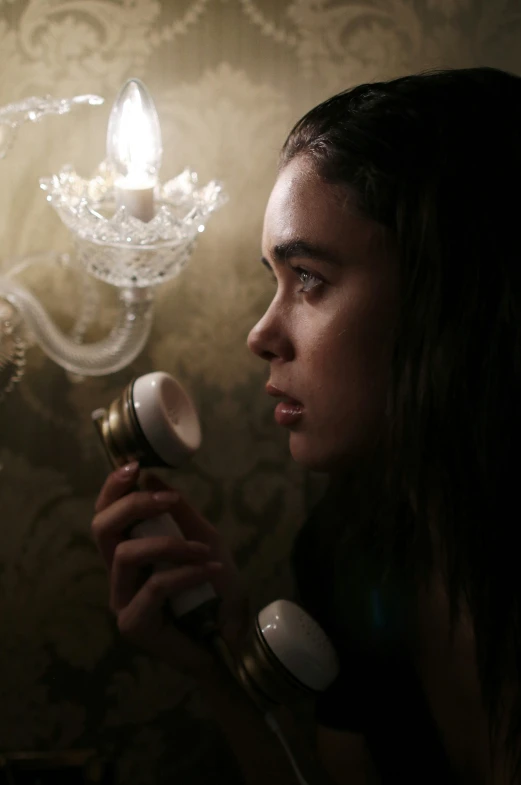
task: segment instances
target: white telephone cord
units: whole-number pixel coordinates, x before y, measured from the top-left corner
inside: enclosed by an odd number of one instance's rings
[[[299,769],[296,761],[277,721],[271,712],[268,712],[263,716],[269,728],[275,733],[284,749],[291,764],[300,785],[308,785],[307,781],[303,777]]]

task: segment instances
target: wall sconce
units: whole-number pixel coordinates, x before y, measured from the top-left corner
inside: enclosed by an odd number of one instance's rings
[[[101,376],[119,371],[133,361],[145,346],[151,329],[155,287],[178,275],[189,260],[199,235],[204,230],[210,215],[228,200],[221,184],[215,180],[199,188],[196,173],[188,169],[162,185],[159,180],[162,153],[161,130],[153,100],[143,83],[131,78],[123,86],[111,110],[107,134],[107,156],[90,179],[81,178],[71,166],[64,166],[58,174],[39,179],[47,199],[74,238],[74,255],[49,253],[23,259],[0,276],[0,400],[23,375],[26,347],[34,341],[57,364],[76,376]],[[74,269],[80,277],[78,317],[70,335],[62,332],[34,293],[16,279],[27,268],[45,262]],[[4,156],[22,122],[35,121],[48,114],[64,114],[80,104],[99,105],[104,99],[89,95],[69,99],[33,98],[0,109],[0,157]],[[118,288],[119,307],[115,323],[108,336],[96,342],[84,343],[85,332],[96,317],[99,304],[93,277]]]

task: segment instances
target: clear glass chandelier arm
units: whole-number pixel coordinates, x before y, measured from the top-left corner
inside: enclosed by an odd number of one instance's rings
[[[0,158],[5,157],[15,138],[18,127],[26,122],[36,122],[46,115],[53,114],[61,115],[70,112],[75,106],[85,104],[92,106],[103,105],[104,99],[98,95],[88,94],[68,98],[57,99],[50,96],[31,96],[19,102],[13,103],[0,107]]]
[[[9,258],[2,261],[2,265],[3,269],[0,277],[13,278],[23,273],[31,267],[38,266],[45,263],[50,263],[55,266],[69,266],[70,262],[69,254],[65,253],[47,252],[43,252],[29,256]]]
[[[153,299],[149,289],[122,289],[119,294],[120,302],[120,310],[114,327],[106,338],[94,343],[81,345],[60,330],[38,300],[26,288],[10,279],[3,277],[0,281],[0,294],[13,304],[21,314],[28,329],[42,349],[51,359],[69,372],[84,376],[100,376],[116,372],[124,368],[136,358],[144,347],[148,339],[152,323],[153,307]]]
[[[71,338],[76,344],[81,344],[89,327],[93,324],[100,311],[100,299],[99,292],[94,282],[90,276],[81,271],[82,295],[77,317],[70,333]]]
[[[100,298],[98,289],[93,279],[66,253],[46,252],[29,257],[7,261],[7,269],[4,274],[8,278],[13,278],[25,272],[27,269],[47,263],[60,267],[73,269],[76,275],[80,276],[81,299],[77,315],[73,326],[70,332],[71,338],[77,343],[82,343],[85,334],[91,324],[93,324],[98,315],[100,306]]]
[[[57,99],[50,96],[34,96],[28,97],[19,102],[8,104],[0,107],[0,121],[8,123],[13,126],[19,125],[26,121],[36,121],[46,114],[64,114],[70,112],[74,106],[83,104],[94,105],[103,105],[104,99],[100,96],[89,94],[67,98]]]

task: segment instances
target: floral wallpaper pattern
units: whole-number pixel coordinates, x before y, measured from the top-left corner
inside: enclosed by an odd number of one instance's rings
[[[132,376],[159,368],[173,373],[192,391],[203,421],[204,443],[197,457],[175,480],[204,510],[232,543],[257,605],[292,591],[287,559],[293,537],[321,483],[290,463],[285,436],[273,424],[271,407],[261,390],[266,371],[245,349],[246,334],[269,300],[272,285],[258,263],[263,207],[274,178],[278,150],[292,123],[312,104],[349,85],[435,67],[491,64],[521,73],[521,7],[518,0],[104,0],[0,0],[0,106],[32,94],[68,95],[95,91],[107,97],[106,105],[23,128],[9,157],[1,161],[0,218],[0,270],[11,266],[18,257],[48,249],[69,250],[69,239],[38,189],[38,178],[69,162],[86,174],[103,158],[107,113],[120,84],[131,75],[143,79],[155,98],[163,130],[165,179],[191,164],[204,179],[223,178],[230,197],[228,205],[213,218],[185,272],[158,292],[155,323],[149,345],[131,368],[105,379],[72,380],[33,347],[25,379],[0,407],[0,752],[93,747],[114,760],[116,781],[130,785],[176,781],[185,785],[240,782],[236,766],[194,685],[121,642],[107,608],[106,577],[90,538],[89,525],[95,498],[106,469],[90,421],[90,410],[109,402]],[[71,328],[81,288],[73,277],[42,264],[25,277],[64,327]],[[91,338],[109,330],[114,307],[112,290],[99,288],[105,307]]]

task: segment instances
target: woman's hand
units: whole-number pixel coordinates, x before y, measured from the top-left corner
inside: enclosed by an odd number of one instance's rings
[[[236,648],[248,619],[248,605],[240,583],[239,574],[229,551],[213,526],[176,492],[156,477],[148,477],[145,484],[146,490],[134,490],[139,476],[139,468],[136,463],[111,472],[100,492],[92,524],[93,536],[109,571],[110,591],[110,606],[117,618],[119,629],[125,637],[143,649],[193,677],[203,680],[212,671],[213,659],[211,654],[179,631],[164,610],[167,599],[209,581],[221,599],[218,621],[222,636],[232,651]],[[186,539],[159,536],[130,539],[126,535],[134,524],[165,512],[171,513]],[[150,572],[156,564],[170,564],[171,568]]]

